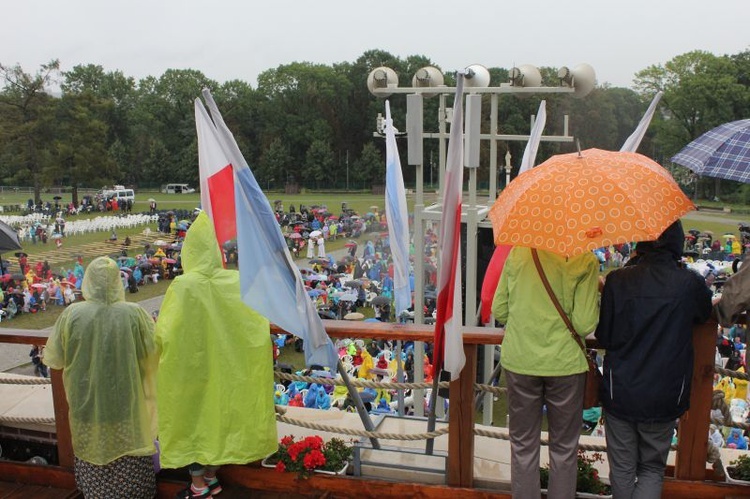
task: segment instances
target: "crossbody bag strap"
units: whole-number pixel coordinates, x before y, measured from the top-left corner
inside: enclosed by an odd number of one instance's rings
[[[584,343],[576,331],[568,316],[562,308],[547,278],[539,258],[537,250],[532,248],[531,251],[533,260],[543,284],[551,300],[567,327],[573,338],[577,343],[583,352],[586,359],[590,362],[590,358],[587,352]]]

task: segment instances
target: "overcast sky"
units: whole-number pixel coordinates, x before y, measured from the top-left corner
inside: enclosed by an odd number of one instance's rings
[[[443,0],[322,0],[316,1],[188,0],[62,0],[4,2],[0,42],[0,64],[20,64],[27,73],[35,73],[39,65],[58,57],[64,71],[78,64],[98,64],[132,77],[161,76],[166,69],[194,69],[219,82],[241,78],[255,87],[259,72],[298,60],[324,64],[352,62],[369,49],[381,49],[401,58],[423,54],[447,72],[475,63],[504,68],[522,64],[558,67],[587,62],[595,68],[598,82],[630,88],[635,73],[653,64],[664,64],[675,56],[694,50],[704,50],[716,55],[735,54],[750,48],[750,0],[545,0],[509,2],[501,0],[448,2]],[[411,81],[411,75],[399,75],[402,86]]]

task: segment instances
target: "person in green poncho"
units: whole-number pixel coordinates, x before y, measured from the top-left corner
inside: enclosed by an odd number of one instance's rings
[[[136,304],[126,302],[117,262],[107,257],[100,257],[90,263],[83,278],[82,291],[85,301],[71,304],[59,317],[46,344],[44,362],[53,369],[61,369],[69,410],[69,418],[75,462],[74,469],[77,486],[87,498],[104,498],[152,499],[156,493],[156,481],[152,457],[156,452],[156,371],[158,364],[153,321],[147,312]]]
[[[157,383],[157,404],[160,415],[159,434],[161,466],[165,468],[189,467],[192,484],[177,496],[187,498],[208,498],[222,490],[215,475],[218,466],[226,464],[241,464],[259,460],[278,449],[273,399],[274,393],[272,348],[269,321],[241,302],[239,272],[225,269],[213,227],[206,213],[200,213],[186,234],[181,254],[184,273],[173,281],[164,297],[156,327],[156,340],[160,355]]]

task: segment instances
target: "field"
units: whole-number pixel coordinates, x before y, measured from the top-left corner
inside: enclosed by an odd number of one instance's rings
[[[66,237],[62,248],[56,249],[53,243],[24,244],[24,251],[29,254],[29,261],[33,265],[38,261],[49,260],[55,273],[72,268],[78,255],[83,255],[85,263],[95,256],[111,255],[118,256],[123,246],[109,243],[107,233],[99,232]],[[383,211],[384,197],[380,195],[344,193],[326,194],[320,193],[292,195],[273,193],[269,196],[269,202],[281,200],[286,211],[293,204],[298,211],[300,204],[309,206],[326,204],[332,213],[339,213],[343,201],[360,214],[370,211],[373,206]],[[737,234],[737,223],[746,219],[725,213],[700,211],[688,214],[683,220],[684,229],[696,228],[703,231],[710,230],[717,236],[729,232]],[[199,194],[165,194],[148,192],[136,194],[135,212],[147,211],[149,198],[155,199],[159,210],[191,210],[200,205]],[[39,329],[51,326],[61,310],[53,306],[45,313],[20,315],[12,321],[2,321],[0,327]],[[118,231],[118,244],[129,235],[134,243],[128,250],[130,257],[141,252],[144,242],[151,242],[160,236],[156,230],[156,226],[152,224],[150,236],[143,235],[144,227]],[[155,285],[151,284],[141,287],[140,293],[132,294],[126,293],[128,301],[139,301],[163,294],[170,283],[163,281]],[[23,204],[29,193],[10,193],[0,192],[0,205]],[[327,244],[327,250],[332,251],[342,248],[345,241],[340,239]],[[11,262],[11,272],[18,270],[16,258],[7,254],[3,257]],[[69,221],[79,217],[94,217],[100,214],[70,216]],[[70,202],[70,195],[63,193],[61,203]],[[414,196],[408,195],[409,209],[413,208]],[[297,359],[290,359],[292,364],[297,365]]]
[[[71,268],[77,255],[83,255],[85,262],[96,256],[107,255],[117,256],[122,248],[120,244],[113,245],[107,241],[109,234],[103,232],[66,237],[62,249],[55,249],[54,244],[25,244],[24,249],[29,255],[30,263],[47,259],[53,264],[53,270]],[[337,214],[341,211],[341,203],[346,202],[349,207],[361,214],[371,211],[374,206],[383,211],[384,197],[367,194],[311,194],[289,195],[273,192],[269,197],[269,204],[281,199],[285,211],[293,204],[298,212],[300,206],[327,205],[331,212]],[[692,212],[682,219],[686,230],[696,228],[702,231],[710,230],[717,236],[729,232],[737,234],[737,223],[746,220],[745,216],[734,216],[730,213],[710,212]],[[191,210],[200,205],[199,194],[171,195],[145,192],[137,193],[134,212],[148,211],[148,198],[155,198],[159,210]],[[34,314],[22,314],[10,321],[1,321],[0,326],[27,329],[42,329],[53,325],[63,308],[51,304],[46,312]],[[154,225],[149,227],[153,233],[148,236],[143,235],[143,227],[118,231],[119,241],[123,241],[126,236],[130,236],[133,242],[132,248],[128,248],[130,256],[139,253],[145,242],[151,242],[159,236]],[[126,293],[126,300],[136,302],[164,294],[169,285],[169,280],[142,286],[137,294]],[[289,346],[282,349],[279,361],[301,369],[304,365],[303,355]],[[507,411],[507,398],[500,395],[494,403],[494,425],[504,427]],[[0,193],[0,205],[24,204],[29,194]],[[327,250],[332,251],[342,248],[345,241],[341,239],[327,243]],[[413,209],[414,195],[408,196],[409,210]],[[366,308],[362,311],[369,317],[373,314],[371,309]],[[63,196],[61,203],[68,203],[70,199],[68,194]],[[476,421],[481,423],[482,413],[477,412]],[[16,264],[16,257],[10,257],[11,263]],[[500,385],[505,385],[503,376]],[[92,217],[100,214],[87,215]]]

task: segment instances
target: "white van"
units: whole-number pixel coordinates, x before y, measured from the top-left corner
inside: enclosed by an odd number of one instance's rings
[[[194,193],[195,189],[190,187],[185,183],[173,183],[167,184],[162,188],[162,193],[173,194],[179,194]]]
[[[112,195],[117,198],[118,202],[125,201],[130,201],[134,203],[135,199],[134,190],[132,189],[117,189],[112,192]]]
[[[117,184],[114,188],[106,188],[101,191],[101,196],[105,199],[110,199],[113,197],[117,198],[118,202],[123,201],[127,201],[129,200],[133,202],[135,201],[134,189],[127,189]]]

